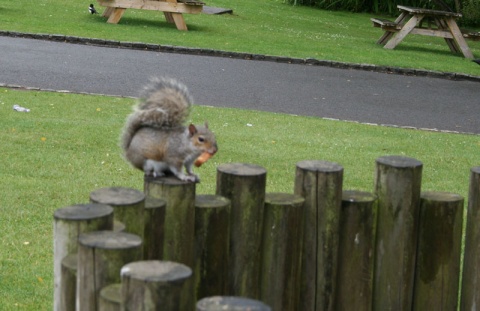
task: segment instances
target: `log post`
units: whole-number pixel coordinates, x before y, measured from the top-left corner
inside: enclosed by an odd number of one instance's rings
[[[194,259],[195,201],[196,183],[182,181],[174,177],[153,178],[145,175],[144,184],[144,191],[146,196],[158,199],[162,199],[166,201],[164,228],[164,235],[163,260],[171,261],[181,263],[189,267],[194,267]],[[182,310],[192,310],[194,307],[194,299],[193,282],[190,278],[184,285],[185,290],[182,293],[182,305]]]
[[[110,187],[96,190],[90,193],[90,202],[99,203],[110,205],[114,210],[114,217],[125,225],[125,231],[136,235],[143,239],[144,229],[144,221],[145,195],[140,191],[134,189],[119,187]]]
[[[375,257],[373,310],[408,310],[412,309],[416,251],[418,235],[418,226],[422,170],[422,163],[414,159],[400,156],[387,156],[376,159],[376,169],[375,188],[378,199],[378,215]]]
[[[230,200],[221,196],[211,195],[197,195],[195,202],[195,253],[194,284],[196,295],[195,301],[202,298],[217,295],[227,295],[228,256],[229,244],[229,220]]]
[[[267,193],[265,199],[265,204],[262,245],[261,290],[261,294],[260,299],[268,305],[274,310],[291,311],[296,311],[298,307],[300,293],[298,284],[300,283],[303,217],[303,205],[305,200],[301,197],[297,195],[282,193]]]
[[[164,235],[164,230],[166,206],[166,202],[165,200],[147,197],[145,203],[144,219],[145,223],[144,240],[144,253],[143,260],[159,260],[163,259]]]
[[[305,198],[304,213],[304,232],[302,254],[302,272],[300,288],[301,294],[299,310],[311,311],[316,310],[334,310],[335,287],[337,270],[339,223],[339,216],[341,208],[343,180],[343,167],[335,163],[323,161],[302,161],[297,163],[294,189],[294,193]]]
[[[77,311],[93,311],[98,310],[99,304],[99,294],[101,289],[108,285],[120,282],[120,270],[127,263],[140,260],[142,256],[141,241],[140,237],[129,233],[106,231],[97,231],[80,235],[78,240],[79,244],[78,249],[77,286]]]
[[[204,298],[197,302],[196,311],[271,311],[270,307],[260,301],[241,297],[223,296],[213,296]]]
[[[126,311],[149,310],[182,311],[187,309],[181,309],[180,305],[182,286],[187,279],[191,277],[192,271],[190,268],[182,264],[168,261],[138,261],[126,265],[121,269],[122,287],[122,310]]]
[[[121,311],[121,301],[122,297],[121,294],[121,290],[122,284],[116,283],[117,284],[112,284],[104,287],[100,292],[99,311]]]
[[[60,296],[60,306],[59,310],[66,311],[75,311],[76,293],[77,264],[77,254],[75,253],[67,256],[62,260],[61,265],[61,273]]]
[[[467,217],[466,221],[465,248],[462,283],[461,304],[460,310],[468,311],[473,310],[479,306],[480,306],[480,166],[471,169],[468,204]]]
[[[60,308],[61,264],[62,260],[69,254],[77,253],[77,241],[80,234],[85,232],[101,230],[111,230],[113,227],[113,210],[110,206],[99,204],[80,204],[59,209],[54,212],[54,311],[63,310]]]
[[[264,204],[266,181],[266,170],[262,167],[256,165],[237,163],[219,165],[217,169],[217,177],[216,194],[227,198],[231,201],[230,224],[230,248],[229,261],[230,269],[228,290],[230,295],[247,297],[257,299],[260,294],[259,282],[260,268],[260,253],[263,219]]]
[[[373,271],[375,240],[376,208],[376,198],[372,193],[357,191],[343,191],[342,204],[340,219],[340,227],[337,284],[335,310],[344,311],[354,310],[357,311],[372,311],[373,278]]]
[[[458,302],[460,266],[460,261],[462,242],[463,208],[464,199],[460,195],[442,192],[423,192],[421,196],[419,235],[415,279],[415,286],[413,310],[419,311],[426,310],[457,310]]]

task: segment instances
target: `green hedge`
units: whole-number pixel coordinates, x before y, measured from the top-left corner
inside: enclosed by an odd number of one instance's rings
[[[363,12],[380,13],[393,15],[397,15],[398,11],[396,7],[397,5],[401,5],[441,10],[445,10],[449,8],[454,11],[463,13],[462,24],[475,25],[480,25],[480,0],[388,0],[384,1],[376,0],[295,0],[285,0],[294,5],[301,5],[317,7],[317,8],[329,10],[339,10],[355,12]]]

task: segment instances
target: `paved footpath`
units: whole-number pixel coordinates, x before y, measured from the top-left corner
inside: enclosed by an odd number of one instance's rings
[[[34,88],[126,96],[137,96],[140,88],[152,76],[168,76],[177,78],[187,84],[197,104],[224,107],[231,107],[346,120],[370,123],[480,134],[480,81],[455,81],[441,78],[412,76],[319,66],[185,54],[180,54],[96,46],[0,36],[0,85],[15,85]]]

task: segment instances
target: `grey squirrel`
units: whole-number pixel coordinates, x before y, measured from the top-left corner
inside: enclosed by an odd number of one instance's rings
[[[163,176],[168,170],[181,180],[186,181],[198,182],[200,178],[192,172],[193,164],[199,166],[211,156],[216,153],[218,149],[215,136],[210,130],[207,123],[201,126],[191,124],[186,127],[184,124],[189,115],[193,101],[186,86],[174,79],[162,78],[153,78],[144,88],[139,101],[134,110],[127,119],[121,138],[121,145],[126,159],[135,167],[144,171],[146,175]],[[185,166],[187,174],[183,173],[183,166]]]

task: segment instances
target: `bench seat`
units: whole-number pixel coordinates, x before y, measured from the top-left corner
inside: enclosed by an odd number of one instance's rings
[[[398,30],[401,29],[401,25],[400,25],[393,21],[387,19],[377,18],[371,18],[374,27],[379,27],[383,29],[387,29],[385,28],[391,29],[393,28]]]

